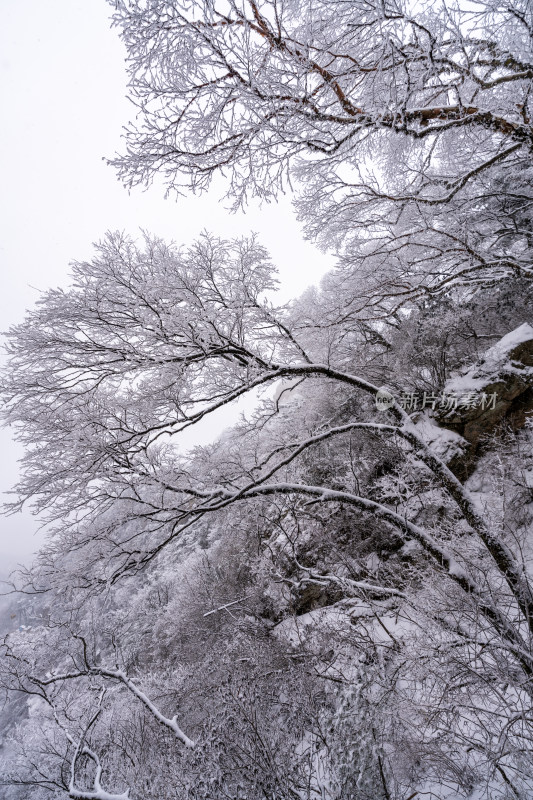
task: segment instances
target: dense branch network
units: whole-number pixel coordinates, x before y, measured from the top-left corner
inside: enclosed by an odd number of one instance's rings
[[[302,440],[269,449],[249,460],[246,455],[227,473],[213,461],[212,471],[179,461],[174,448],[180,433],[211,418],[221,407],[280,382],[325,381],[373,399],[380,387],[333,364],[314,363],[308,346],[300,342],[286,309],[274,307],[261,293],[274,285],[266,253],[252,242],[225,243],[207,238],[186,254],[171,251],[158,242],[148,241],[143,252],[130,241],[112,235],[102,246],[99,260],[77,268],[77,281],[70,293],[51,292],[38,310],[13,333],[11,379],[6,389],[8,419],[20,425],[21,439],[43,443],[28,451],[26,475],[20,488],[23,499],[32,497],[61,524],[60,550],[68,543],[86,553],[82,583],[114,582],[145,567],[171,544],[179,541],[206,517],[213,517],[237,503],[270,496],[308,497],[313,502],[350,505],[385,522],[420,544],[429,559],[477,603],[481,612],[513,651],[528,675],[532,669],[527,640],[533,632],[533,591],[518,559],[482,518],[464,487],[424,440],[406,411],[395,402],[389,412],[392,422],[380,422],[367,418],[340,426],[324,426]],[[523,622],[510,622],[486,596],[486,591],[437,537],[386,505],[353,492],[283,478],[302,455],[327,440],[360,431],[399,439],[452,501],[473,535],[480,540],[497,574],[505,581]],[[55,571],[53,549],[43,561],[42,580]]]
[[[196,3],[187,8],[154,1],[141,13],[135,2],[114,3],[116,24],[120,27],[129,52],[133,95],[139,100],[143,115],[141,126],[130,131],[130,156],[118,162],[131,181],[143,180],[156,171],[167,175],[172,182],[182,171],[201,184],[215,169],[249,164],[255,151],[261,150],[256,183],[257,191],[265,192],[262,180],[270,166],[275,170],[304,150],[340,157],[345,164],[370,137],[381,148],[387,132],[417,140],[432,140],[457,129],[478,129],[493,137],[493,157],[514,144],[532,147],[532,132],[528,105],[533,66],[527,48],[529,39],[525,22],[519,28],[511,9],[481,4],[470,10],[449,6],[446,20],[434,4],[413,16],[403,3],[290,3],[249,1],[241,3]],[[481,35],[482,24],[492,18],[491,39]],[[447,182],[435,173],[434,185]],[[423,184],[413,196],[424,196]],[[476,159],[478,170],[485,159]]]
[[[196,3],[186,6],[153,1],[141,9],[136,2],[113,3],[115,24],[119,26],[129,54],[132,99],[139,105],[138,120],[127,133],[127,154],[113,161],[125,183],[149,182],[157,173],[175,191],[187,185],[202,191],[218,171],[231,177],[231,193],[240,204],[251,194],[268,199],[287,183],[298,182],[297,206],[308,233],[338,253],[354,283],[353,302],[360,316],[387,319],[400,306],[464,286],[488,286],[518,273],[531,278],[531,235],[524,221],[531,203],[532,100],[533,57],[530,33],[530,9],[520,0],[506,6],[487,0],[465,8],[460,3],[411,5],[400,2],[262,2]]]
[[[451,372],[481,357],[485,340],[497,340],[527,318],[532,273],[533,19],[528,0],[412,3],[399,0],[112,0],[113,19],[126,45],[137,120],[126,133],[126,154],[113,162],[129,187],[161,176],[170,191],[204,190],[220,172],[236,205],[297,186],[296,204],[307,234],[335,252],[337,264],[318,288],[285,305],[277,304],[275,268],[255,238],[225,241],[206,234],[189,248],[178,249],[146,235],[140,244],[121,234],[108,234],[91,262],[74,265],[72,287],[49,291],[8,338],[9,361],[1,382],[2,415],[26,448],[13,513],[29,502],[48,524],[48,539],[33,567],[18,574],[23,592],[37,598],[32,622],[9,634],[2,645],[0,688],[28,697],[28,716],[21,722],[22,767],[8,783],[86,800],[118,800],[180,792],[192,800],[216,796],[405,798],[459,785],[470,797],[484,768],[486,792],[521,798],[529,791],[533,665],[533,592],[525,530],[531,519],[507,498],[503,464],[490,472],[503,508],[497,510],[466,487],[440,449],[433,410],[413,414],[389,393],[389,408],[377,411],[375,398],[382,383],[443,387]],[[515,428],[527,424],[530,353],[490,380],[508,394]],[[296,676],[312,697],[293,731],[292,686]],[[168,783],[148,764],[146,783],[141,764],[147,745],[167,767]],[[242,411],[240,422],[221,435],[220,413],[230,408]],[[530,495],[530,478],[522,464],[511,497]],[[286,728],[291,756],[284,762],[278,733]],[[159,709],[178,708],[181,725]],[[110,794],[105,785],[132,787]],[[144,716],[158,723],[145,730]]]

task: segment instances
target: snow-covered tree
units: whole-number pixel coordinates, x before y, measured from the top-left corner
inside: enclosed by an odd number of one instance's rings
[[[455,284],[486,284],[516,273],[531,275],[531,149],[533,141],[531,85],[533,74],[533,19],[529,0],[412,3],[401,0],[304,0],[200,0],[192,2],[113,0],[114,18],[128,50],[132,98],[140,112],[127,133],[127,153],[114,162],[127,185],[150,181],[156,174],[173,190],[206,188],[217,171],[230,177],[230,192],[239,204],[252,194],[268,199],[290,184],[299,188],[298,209],[308,232],[327,246],[345,244],[344,260],[350,273],[358,273],[353,302],[362,310],[389,312],[410,298],[443,291]]]
[[[103,242],[93,262],[75,266],[72,289],[49,292],[10,337],[11,360],[4,388],[6,414],[27,446],[19,494],[49,516],[53,531],[26,583],[26,591],[75,593],[63,611],[75,604],[77,622],[71,629],[54,620],[62,632],[64,655],[58,664],[31,665],[7,643],[6,659],[23,691],[35,691],[49,703],[48,687],[98,678],[122,686],[185,744],[191,743],[174,718],[160,711],[121,664],[100,663],[89,652],[80,590],[105,594],[122,580],[140,581],[144,572],[192,550],[200,537],[213,542],[224,538],[223,530],[237,524],[249,531],[251,522],[239,510],[265,518],[260,536],[270,540],[267,570],[305,607],[305,593],[322,591],[350,614],[369,616],[358,649],[364,659],[378,647],[385,681],[390,667],[374,625],[386,629],[391,649],[399,648],[402,692],[414,708],[426,691],[434,719],[442,713],[434,694],[475,663],[479,683],[498,681],[500,696],[519,715],[533,692],[533,591],[518,527],[506,532],[501,514],[485,513],[443,460],[441,430],[424,417],[416,424],[400,403],[391,399],[388,412],[375,410],[377,387],[362,374],[352,374],[346,351],[324,350],[313,329],[308,346],[305,326],[298,327],[301,313],[275,305],[269,296],[276,282],[266,254],[254,241],[226,242],[206,237],[185,253],[148,239],[142,248],[116,234]],[[419,572],[371,568],[368,549],[344,546],[340,561],[313,553],[312,539],[322,529],[329,547],[344,524],[357,529],[373,526],[383,548],[415,553]],[[256,393],[258,389],[270,390],[230,437],[184,456],[178,450],[181,432],[202,425],[225,404]],[[533,338],[532,327],[523,324],[484,357],[486,383],[514,366],[518,351]],[[376,773],[406,789],[406,778],[382,764]],[[73,739],[72,776],[85,741],[82,730]],[[393,607],[408,631],[396,637],[389,618]],[[518,769],[511,756],[492,757],[498,770]],[[219,605],[222,612],[244,599],[246,592]],[[45,654],[61,652],[45,632]],[[501,712],[499,706],[485,711],[493,722]],[[99,781],[99,757],[89,748]],[[388,465],[371,474],[381,458],[389,458]],[[486,756],[493,744],[483,741],[478,746]],[[420,663],[415,667],[412,649],[417,642]],[[32,653],[39,653],[31,637],[24,636]],[[531,368],[522,366],[522,377],[527,381]],[[450,652],[457,669],[449,674]]]
[[[132,95],[140,110],[117,169],[129,185],[162,176],[171,190],[206,189],[217,171],[226,175],[236,204],[254,195],[271,200],[290,183],[298,188],[297,206],[308,233],[336,251],[339,263],[318,288],[285,305],[276,302],[276,274],[267,252],[254,238],[224,241],[207,234],[187,249],[109,233],[90,262],[74,264],[71,288],[51,290],[8,336],[9,361],[2,380],[3,414],[26,447],[16,503],[32,503],[48,524],[48,538],[33,567],[18,576],[17,585],[29,596],[25,622],[5,638],[0,655],[0,685],[9,694],[29,698],[23,714],[9,706],[2,781],[18,796],[114,800],[184,796],[188,800],[406,800],[423,794],[433,798],[527,798],[533,791],[533,588],[531,540],[533,329],[531,325],[531,100],[533,20],[527,0],[452,2],[227,0],[113,0],[114,19],[128,48]],[[219,426],[219,410],[241,402],[242,420],[210,444],[187,449],[182,443]]]

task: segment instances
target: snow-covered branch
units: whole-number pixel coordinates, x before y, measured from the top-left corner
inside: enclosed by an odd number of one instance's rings
[[[110,669],[88,666],[84,669],[51,676],[43,679],[33,676],[29,679],[38,686],[45,687],[71,680],[92,676],[99,676],[107,679],[119,681],[123,685],[137,698],[154,718],[162,725],[173,732],[176,738],[188,747],[194,747],[194,742],[188,737],[184,733],[178,725],[176,716],[169,718],[162,714],[156,706],[149,698],[123,670],[118,669]]]

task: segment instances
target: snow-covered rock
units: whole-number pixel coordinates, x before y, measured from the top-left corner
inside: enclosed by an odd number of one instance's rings
[[[443,394],[458,401],[456,405],[445,411],[441,411],[436,419],[440,426],[458,434],[469,444],[464,454],[449,452],[447,460],[451,468],[463,479],[471,473],[478,448],[504,420],[515,429],[522,428],[527,419],[533,412],[533,326],[524,323],[497,342],[473,365],[450,379],[444,388]]]

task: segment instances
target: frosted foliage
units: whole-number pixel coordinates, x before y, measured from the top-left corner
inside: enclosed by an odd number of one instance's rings
[[[498,447],[508,466],[503,474],[498,460],[484,460],[466,488],[446,465],[451,444],[454,456],[463,452],[460,435],[440,429],[430,415],[410,415],[393,396],[388,411],[376,411],[377,385],[365,376],[386,362],[382,335],[368,339],[369,328],[345,322],[346,342],[336,350],[320,342],[315,293],[287,306],[275,305],[275,277],[266,252],[253,241],[223,242],[206,236],[185,253],[148,238],[141,245],[112,234],[99,247],[94,261],[74,267],[72,288],[50,292],[10,337],[10,362],[4,386],[5,412],[27,447],[19,493],[49,515],[52,529],[34,567],[17,578],[31,596],[18,630],[5,637],[0,680],[7,692],[29,697],[5,755],[8,784],[28,787],[37,800],[45,789],[79,798],[164,797],[171,782],[191,800],[220,795],[293,798],[306,785],[307,798],[403,798],[414,787],[454,785],[460,798],[479,785],[504,798],[509,784],[528,792],[530,760],[519,743],[531,736],[528,707],[531,699],[533,594],[530,581],[527,516],[507,512],[528,487],[510,479],[518,442],[502,439]],[[180,453],[180,434],[210,419],[221,406],[247,395],[255,399],[241,422],[211,445]],[[506,381],[505,353],[531,346],[533,329],[525,323],[493,345],[479,361]],[[348,341],[359,343],[361,374],[354,372]],[[503,502],[487,503],[478,487],[497,493]],[[335,299],[324,285],[324,308]],[[342,343],[340,319],[331,332]]]
[[[358,273],[362,299],[390,310],[408,297],[441,292],[454,283],[483,284],[518,273],[530,275],[532,101],[529,88],[533,69],[531,8],[527,0],[436,3],[373,2],[369,0],[285,2],[273,0],[171,4],[154,0],[145,4],[113,2],[114,18],[129,51],[132,95],[141,112],[127,133],[127,154],[113,162],[127,185],[162,177],[170,190],[206,189],[217,170],[225,174],[237,205],[253,195],[268,199],[289,186],[295,188],[300,217],[309,235],[339,252],[349,271]]]
[[[255,236],[226,241],[206,233],[188,248],[108,232],[88,262],[73,264],[70,286],[49,291],[7,336],[8,359],[0,379],[1,413],[25,448],[11,512],[30,504],[46,525],[47,540],[32,565],[13,575],[0,611],[0,785],[7,800],[390,800],[526,800],[533,796],[533,662],[532,487],[533,332],[531,274],[531,100],[533,20],[526,0],[454,2],[223,0],[112,0],[113,20],[126,45],[137,116],[115,165],[128,185],[161,177],[171,191],[204,190],[219,170],[236,205],[255,195],[271,200],[290,185],[308,234],[336,252],[337,265],[318,286],[286,304],[278,302],[275,266]],[[442,395],[468,392],[469,402],[441,414]],[[478,407],[479,392],[496,395],[494,405]],[[229,409],[236,424],[222,432],[221,415]]]

